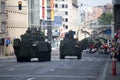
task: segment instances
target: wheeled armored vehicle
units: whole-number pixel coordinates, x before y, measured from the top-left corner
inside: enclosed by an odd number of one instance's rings
[[[63,40],[60,41],[60,50],[59,48],[60,52],[60,59],[64,59],[66,55],[67,56],[77,56],[77,59],[81,59],[81,54],[82,50],[81,50],[79,45],[78,44],[78,40],[74,38],[74,31],[70,30],[67,34],[66,32],[64,39],[63,37]]]
[[[40,29],[38,29],[34,27],[35,28],[28,28],[28,29],[25,34],[21,35],[21,39],[18,38],[14,39],[13,46],[14,50],[17,60],[17,62],[27,62],[31,61],[31,58],[38,58],[39,61],[50,61],[51,59],[51,47],[50,43],[46,42],[45,43],[45,38]]]

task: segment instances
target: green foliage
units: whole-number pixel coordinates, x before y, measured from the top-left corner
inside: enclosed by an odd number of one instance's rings
[[[108,13],[110,12],[106,13],[103,13],[98,19],[99,24],[102,25],[110,25],[113,20],[113,13]]]

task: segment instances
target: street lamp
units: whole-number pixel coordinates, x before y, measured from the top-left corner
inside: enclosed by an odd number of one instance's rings
[[[111,25],[111,38],[114,38],[114,22],[112,20]]]

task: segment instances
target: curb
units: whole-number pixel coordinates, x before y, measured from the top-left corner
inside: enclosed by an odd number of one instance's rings
[[[10,59],[16,57],[14,56],[0,56],[0,59]]]

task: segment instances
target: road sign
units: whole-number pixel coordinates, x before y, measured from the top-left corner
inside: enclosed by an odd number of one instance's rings
[[[6,38],[6,45],[9,45],[10,43],[10,38]]]
[[[54,26],[61,26],[62,24],[62,16],[54,16]]]
[[[111,30],[105,30],[105,34],[111,34]]]

